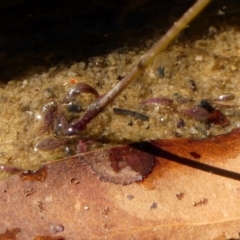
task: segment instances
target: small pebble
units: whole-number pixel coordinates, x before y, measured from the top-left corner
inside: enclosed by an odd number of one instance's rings
[[[195,61],[203,61],[203,56],[199,55],[198,54],[195,58]]]
[[[54,97],[53,89],[49,88],[47,88],[43,90],[43,94],[44,98],[49,99]]]
[[[84,70],[86,66],[85,62],[80,62],[79,65],[79,70]]]
[[[157,73],[159,76],[160,77],[165,77],[165,68],[164,67],[161,67],[157,68]]]
[[[21,88],[25,88],[26,86],[27,84],[28,86],[28,82],[25,78],[25,80],[23,80]]]
[[[198,134],[198,132],[195,127],[191,127],[190,129],[190,133],[194,135],[194,134]]]
[[[234,71],[238,68],[236,66],[232,65],[231,68],[232,71]]]
[[[74,72],[68,72],[67,75],[69,77],[75,77],[77,74]]]
[[[50,229],[52,233],[57,233],[65,231],[64,230],[64,226],[61,224],[55,224],[57,225],[53,224],[50,226]]]

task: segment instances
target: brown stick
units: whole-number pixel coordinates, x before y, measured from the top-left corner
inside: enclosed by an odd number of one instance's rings
[[[141,58],[138,64],[134,66],[132,70],[102,98],[96,102],[90,105],[83,117],[78,120],[75,124],[73,124],[69,131],[78,131],[84,129],[88,123],[106,107],[110,103],[134,80],[139,76],[154,59],[179,33],[182,29],[186,27],[188,23],[204,9],[204,7],[212,0],[199,0],[186,12],[185,12],[183,16],[176,22],[174,24],[163,37],[154,44]]]

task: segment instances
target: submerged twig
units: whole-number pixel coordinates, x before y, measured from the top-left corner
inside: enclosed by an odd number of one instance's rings
[[[145,121],[149,120],[149,117],[143,114],[130,110],[119,108],[113,108],[114,113],[116,114],[130,116],[135,117],[133,118],[139,119],[143,121]]]
[[[110,103],[134,80],[139,76],[162,50],[166,48],[169,43],[177,36],[182,29],[186,27],[189,22],[193,20],[193,18],[199,14],[203,9],[211,0],[199,0],[186,12],[185,12],[183,16],[176,22],[174,24],[165,35],[152,46],[141,58],[138,64],[135,65],[131,71],[102,98],[97,101],[89,106],[89,107],[83,116],[77,122],[73,124],[69,130],[69,132],[73,132],[78,131],[84,129],[89,122],[97,115]]]

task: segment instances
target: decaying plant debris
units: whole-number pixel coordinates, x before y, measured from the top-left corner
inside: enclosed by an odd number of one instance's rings
[[[2,163],[0,169],[10,173],[20,173],[0,182],[1,215],[4,220],[0,225],[0,239],[80,239],[91,238],[126,239],[130,238],[143,239],[163,238],[170,239],[214,239],[237,238],[239,234],[239,129],[231,131],[234,127],[238,127],[238,76],[240,43],[236,40],[240,33],[226,26],[224,30],[209,27],[209,37],[213,35],[213,39],[201,39],[189,45],[173,45],[154,60],[155,55],[175,36],[174,31],[179,32],[208,1],[200,0],[165,37],[145,54],[138,63],[138,55],[142,55],[142,51],[132,53],[131,61],[123,53],[112,53],[105,58],[97,57],[90,60],[87,66],[84,62],[76,63],[69,67],[62,65],[40,75],[34,75],[20,82],[10,81],[2,93],[1,101],[6,118],[1,119],[5,124],[1,131],[6,135],[2,144]],[[37,168],[48,160],[63,158],[59,161],[44,165],[36,171],[21,171],[29,162],[37,158],[39,162],[30,166]],[[10,106],[19,114],[15,122],[7,120],[11,114],[8,110]],[[130,145],[110,146],[117,144],[139,141]],[[194,138],[205,138],[201,140],[181,138],[190,136]],[[124,62],[124,67],[117,67],[120,61]],[[32,92],[31,100],[25,95]],[[157,140],[164,137],[176,139]],[[112,102],[119,93],[118,101]],[[131,81],[131,86],[123,91]],[[211,136],[231,132],[220,136]],[[126,72],[132,68],[130,75]],[[234,42],[228,42],[232,37]],[[18,125],[23,127],[11,128]],[[22,163],[24,157],[27,161]],[[15,92],[9,91],[16,88]]]
[[[239,43],[233,39],[238,39],[239,32],[230,27],[226,26],[222,29],[217,26],[209,26],[209,32],[204,39],[199,39],[192,43],[181,44],[175,44],[161,53],[147,69],[106,108],[80,132],[80,138],[87,142],[87,150],[99,148],[112,145],[129,143],[144,140],[183,137],[188,137],[196,139],[208,137],[229,132],[234,128],[239,126],[238,94],[238,69]],[[66,94],[78,84],[86,83],[98,92],[101,100],[106,98],[106,94],[113,86],[122,82],[124,77],[138,62],[145,49],[152,45],[154,41],[148,40],[144,46],[127,51],[123,50],[118,50],[103,57],[101,56],[91,58],[88,62],[79,62],[68,66],[63,64],[47,69],[42,66],[36,68],[31,71],[20,81],[14,80],[10,81],[1,90],[1,103],[2,109],[1,126],[1,164],[11,165],[25,169],[37,169],[45,163],[77,153],[78,139],[66,138],[56,135],[56,129],[42,132],[44,114],[42,109],[53,101],[62,107],[58,110],[64,113],[70,119],[78,120],[96,98],[93,94],[84,93],[77,96],[77,105],[71,104],[69,106],[62,104]],[[226,123],[223,127],[208,120],[211,113],[206,113],[205,117],[201,115],[196,117],[196,113],[192,110],[198,108],[202,100],[206,100],[212,105],[213,109],[218,111],[226,117]],[[37,150],[38,143],[52,137],[57,139],[54,143],[58,148],[49,152]],[[125,109],[137,113],[141,116],[146,116],[146,122],[139,118],[114,113],[114,109]],[[220,101],[221,96],[234,96]],[[41,74],[34,73],[35,69],[42,70]],[[40,146],[47,146],[46,142]],[[67,124],[63,120],[61,124]],[[205,110],[201,110],[202,115]]]
[[[73,156],[47,165],[35,172],[25,172],[13,176],[6,181],[0,181],[0,200],[1,212],[0,237],[5,240],[10,238],[23,240],[32,239],[97,239],[101,238],[116,239],[156,239],[160,236],[164,239],[195,239],[199,240],[212,239],[237,239],[239,231],[239,187],[240,157],[239,159],[240,133],[239,129],[229,134],[203,140],[174,139],[164,140],[157,140],[146,143],[135,144],[131,147],[138,149],[140,158],[142,150],[150,149],[154,159],[154,167],[151,173],[142,181],[126,185],[111,183],[109,178],[115,175],[103,176],[101,172],[104,169],[96,165],[100,164],[99,157],[108,153],[109,149],[92,151],[79,156]],[[90,161],[91,169],[86,162]],[[98,172],[94,172],[96,166]]]

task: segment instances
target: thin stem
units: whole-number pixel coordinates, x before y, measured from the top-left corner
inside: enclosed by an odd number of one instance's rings
[[[166,48],[169,43],[179,34],[181,30],[187,26],[187,24],[193,20],[193,18],[197,16],[211,0],[199,0],[177,21],[173,25],[164,36],[153,45],[141,58],[138,64],[134,66],[132,70],[102,98],[95,103],[91,104],[81,119],[74,124],[70,130],[81,130],[97,115],[110,103],[134,80],[141,74],[154,59],[162,50]]]

